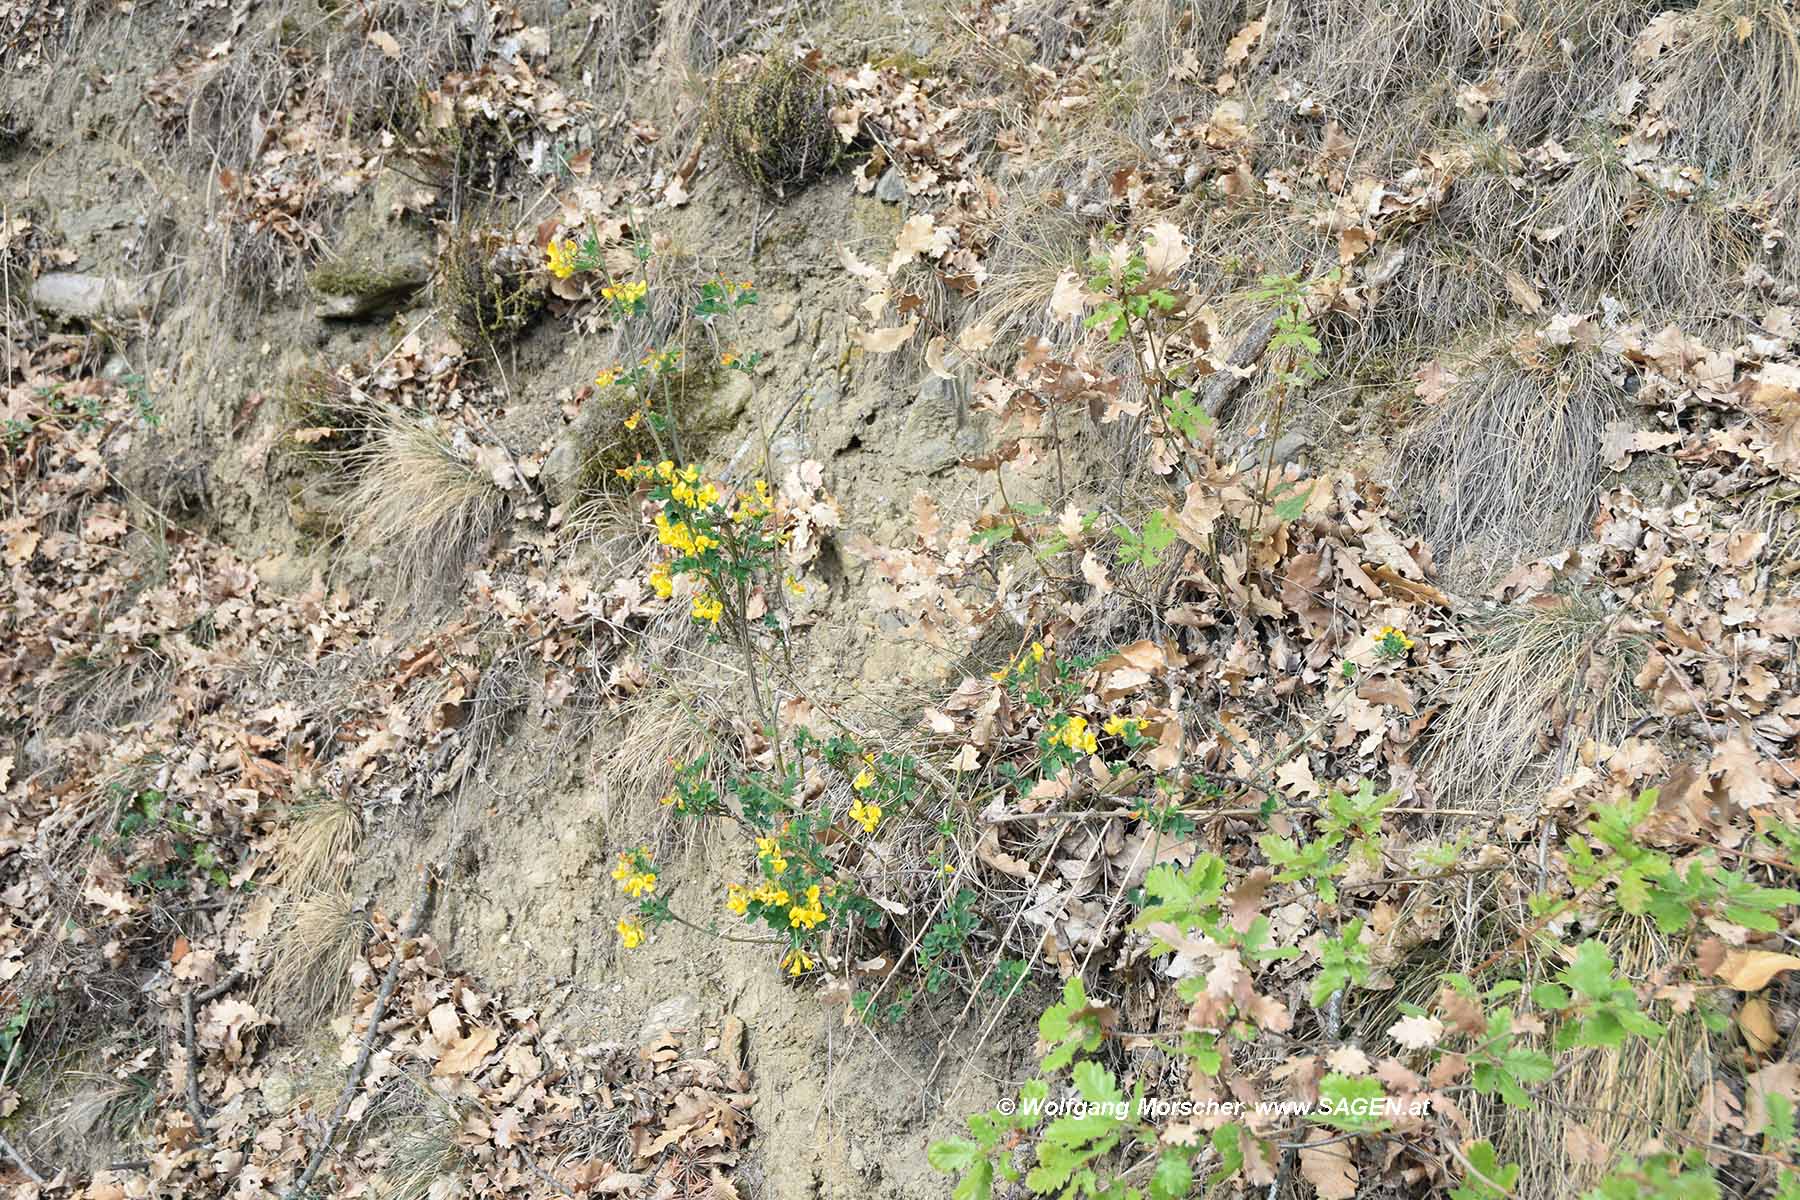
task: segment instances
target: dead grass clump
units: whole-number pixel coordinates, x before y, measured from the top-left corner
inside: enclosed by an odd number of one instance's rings
[[[832,88],[811,63],[777,51],[736,74],[727,73],[714,84],[708,132],[720,143],[724,155],[745,181],[773,200],[789,199],[838,164],[844,147],[830,115],[833,99]]]
[[[475,463],[473,450],[458,430],[448,433],[436,418],[394,410],[382,412],[379,432],[359,454],[358,482],[345,501],[349,534],[387,562],[392,569],[396,594],[423,602],[458,588],[465,562],[500,529],[509,501],[490,473]]]
[[[442,304],[457,335],[489,354],[516,339],[546,303],[534,258],[511,238],[497,230],[456,230],[451,232],[441,258],[437,284]]]
[[[273,1003],[291,1025],[301,1026],[337,1011],[348,998],[351,986],[350,971],[371,929],[366,913],[345,888],[327,882],[290,906],[275,937],[272,958],[259,984],[259,995]]]
[[[1607,365],[1599,352],[1574,350],[1529,365],[1505,349],[1472,366],[1459,369],[1461,376],[1444,399],[1408,430],[1400,450],[1403,476],[1419,482],[1423,531],[1443,550],[1484,549],[1495,567],[1583,540],[1603,471],[1601,444],[1605,427],[1622,411],[1622,395],[1607,375]]]
[[[289,379],[284,398],[284,420],[288,431],[283,443],[300,464],[333,475],[345,475],[355,454],[364,448],[380,427],[380,407],[342,371],[332,371],[316,364],[302,369]]]
[[[352,855],[361,832],[361,815],[351,800],[314,789],[303,795],[290,811],[276,847],[270,883],[296,893],[322,887],[343,887],[353,867]]]
[[[1748,194],[1769,193],[1780,197],[1789,216],[1800,209],[1800,98],[1800,29],[1788,0],[1702,0],[1690,11],[1671,18],[1667,50],[1648,63],[1651,85],[1671,132],[1668,153],[1673,160],[1701,165],[1709,179],[1729,180],[1734,189]]]
[[[1634,1039],[1627,1047],[1597,1049],[1576,1056],[1544,1088],[1532,1109],[1502,1109],[1494,1141],[1504,1160],[1521,1164],[1517,1195],[1563,1200],[1585,1195],[1617,1162],[1593,1162],[1585,1147],[1606,1147],[1615,1161],[1654,1138],[1693,1128],[1695,1104],[1710,1065],[1706,1033],[1697,1008],[1666,1017],[1667,1034],[1646,1043]],[[1621,916],[1593,933],[1606,944],[1622,979],[1659,978],[1669,972],[1684,953],[1659,934],[1650,919]],[[1526,979],[1526,992],[1537,980]]]
[[[460,1122],[453,1108],[422,1085],[414,1085],[431,1096],[427,1107],[397,1132],[389,1142],[386,1164],[372,1187],[372,1194],[382,1200],[424,1200],[440,1193],[440,1184],[455,1180],[473,1164],[458,1142]]]
[[[1760,243],[1755,218],[1747,209],[1705,194],[1687,203],[1646,192],[1625,243],[1619,282],[1625,295],[1642,300],[1654,322],[1665,318],[1701,322],[1696,331],[1738,318],[1756,302],[1743,282],[1745,268],[1756,259]]]
[[[1443,708],[1421,761],[1445,793],[1472,803],[1508,804],[1556,777],[1585,737],[1606,741],[1620,736],[1629,720],[1642,711],[1641,697],[1631,682],[1642,660],[1639,639],[1622,628],[1620,616],[1592,598],[1554,597],[1501,610],[1481,625],[1442,687]]]

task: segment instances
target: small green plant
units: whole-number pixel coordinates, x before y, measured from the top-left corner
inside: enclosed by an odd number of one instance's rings
[[[229,887],[231,882],[218,851],[185,808],[171,804],[163,791],[152,789],[137,791],[115,784],[112,791],[120,803],[120,813],[114,827],[114,848],[126,856],[128,868],[125,880],[134,887],[148,891],[167,891],[186,889],[195,877],[202,878],[222,887]]]

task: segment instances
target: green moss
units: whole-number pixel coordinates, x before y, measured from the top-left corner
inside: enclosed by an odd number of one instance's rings
[[[307,277],[308,286],[322,295],[364,298],[379,298],[417,288],[422,283],[417,270],[405,267],[394,267],[383,269],[369,269],[345,262],[326,263],[314,269]]]
[[[830,115],[834,92],[824,78],[808,66],[782,53],[773,53],[742,77],[723,79],[716,84],[709,122],[710,133],[722,143],[726,158],[746,181],[772,199],[789,199],[840,162],[844,148]]]
[[[877,69],[891,69],[915,80],[923,80],[933,73],[924,59],[909,50],[900,50],[876,60],[873,64]]]

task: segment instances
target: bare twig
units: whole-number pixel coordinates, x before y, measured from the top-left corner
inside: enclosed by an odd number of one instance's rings
[[[284,1193],[283,1200],[295,1200],[308,1189],[313,1178],[329,1155],[339,1129],[358,1089],[372,1055],[387,1008],[397,987],[404,958],[404,944],[417,937],[425,924],[437,888],[437,873],[431,866],[423,869],[421,894],[410,919],[393,944],[392,959],[382,981],[365,1032],[361,1048],[344,1087],[322,1140],[295,1183]]]
[[[4,1136],[0,1134],[0,1147],[21,1169],[32,1182],[40,1187],[47,1186],[47,1180],[35,1170],[23,1156]]]
[[[213,1001],[236,985],[242,975],[242,971],[234,971],[211,987],[197,993],[190,988],[183,998],[184,1034],[187,1068],[186,1091],[187,1107],[197,1129],[205,1130],[209,1120],[209,1113],[200,1095],[199,1082],[200,1067],[196,1039],[196,1013],[199,1008]]]

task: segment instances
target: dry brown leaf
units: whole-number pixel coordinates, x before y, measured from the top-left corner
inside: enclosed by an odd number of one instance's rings
[[[1774,1024],[1772,1012],[1766,1000],[1759,996],[1754,996],[1747,999],[1740,1008],[1736,1018],[1747,1045],[1753,1054],[1765,1054],[1777,1044],[1779,1036]]]
[[[1306,1146],[1299,1151],[1300,1173],[1317,1191],[1322,1200],[1354,1200],[1358,1189],[1359,1173],[1351,1154],[1351,1142],[1332,1140],[1337,1136],[1328,1129],[1314,1128],[1308,1136]]]
[[[851,334],[852,340],[869,353],[886,354],[895,352],[911,338],[918,328],[917,319],[902,326],[868,330],[854,330]]]
[[[467,1036],[459,1039],[450,1045],[434,1068],[432,1075],[437,1076],[466,1074],[475,1069],[498,1045],[499,1031],[489,1027],[477,1027]]]
[[[1800,956],[1760,950],[1732,950],[1726,954],[1724,962],[1712,972],[1735,989],[1746,992],[1760,991],[1777,974],[1800,967]]]

